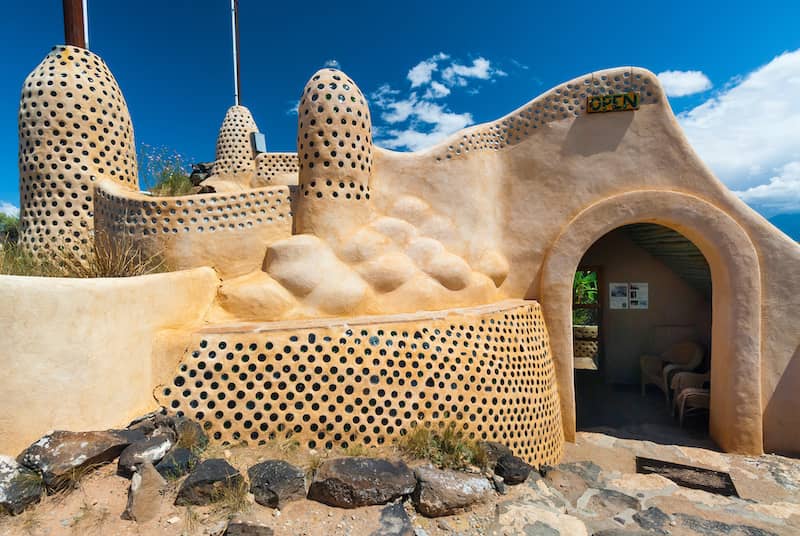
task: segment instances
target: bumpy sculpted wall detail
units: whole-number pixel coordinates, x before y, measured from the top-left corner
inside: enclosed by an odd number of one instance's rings
[[[125,100],[113,76],[101,58],[85,49],[69,46],[59,46],[54,48],[24,82],[19,112],[20,219],[22,244],[32,252],[41,252],[42,248],[69,247],[81,252],[81,244],[87,244],[92,237],[94,202],[94,182],[100,179],[108,179],[129,190],[138,190],[136,157],[132,125]]]

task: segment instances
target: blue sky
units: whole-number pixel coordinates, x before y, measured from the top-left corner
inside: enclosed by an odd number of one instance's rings
[[[308,77],[325,64],[339,65],[370,96],[378,145],[399,150],[422,148],[458,128],[498,118],[557,84],[595,70],[624,65],[643,66],[661,75],[673,108],[696,150],[725,183],[796,239],[800,239],[800,4],[797,0],[757,3],[739,1],[604,3],[430,1],[378,2],[272,2],[241,0],[242,103],[250,108],[272,151],[294,151],[297,121],[291,111]],[[131,110],[137,143],[166,147],[179,153],[189,162],[213,160],[215,136],[227,108],[232,102],[230,27],[228,0],[162,1],[89,0],[90,48],[105,59],[120,84]],[[6,47],[4,76],[0,80],[0,211],[10,212],[18,204],[16,115],[21,83],[53,45],[63,43],[61,0],[29,0],[5,4],[0,27]]]

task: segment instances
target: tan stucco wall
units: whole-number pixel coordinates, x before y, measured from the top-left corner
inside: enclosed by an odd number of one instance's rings
[[[3,373],[0,377],[0,453],[13,455],[51,429],[89,430],[117,426],[157,406],[151,389],[163,378],[163,367],[173,368],[183,351],[180,342],[186,329],[199,322],[211,303],[218,283],[216,275],[209,267],[188,271],[118,279],[73,279],[0,276],[0,369]],[[171,361],[168,353],[153,351],[158,330],[171,330],[157,342],[161,349],[180,346],[180,351]]]
[[[599,289],[602,306],[601,328],[603,336],[602,372],[607,383],[640,383],[639,357],[644,353],[662,352],[667,344],[681,342],[679,337],[686,336],[704,345],[709,342],[711,319],[711,304],[698,292],[685,282],[670,269],[632,241],[625,230],[618,229],[606,235],[592,245],[581,261],[582,266],[601,267],[603,280]],[[649,309],[626,310],[609,309],[609,282],[647,282],[649,286]]]
[[[632,71],[650,80],[651,94],[637,111],[588,115],[580,111],[550,113],[533,128],[530,112],[537,102],[556,111],[567,86],[583,86],[589,77],[577,79],[552,90],[496,122],[469,128],[427,151],[404,154],[375,149],[375,167],[379,172],[370,183],[379,206],[408,191],[425,199],[435,212],[453,221],[470,253],[496,248],[510,260],[510,271],[500,290],[506,297],[539,298],[548,310],[542,274],[544,260],[559,235],[581,211],[594,204],[627,192],[640,190],[669,191],[690,194],[727,215],[746,236],[756,254],[755,270],[764,296],[747,291],[753,284],[728,290],[757,305],[757,315],[748,319],[764,332],[753,342],[763,355],[763,374],[757,390],[747,390],[761,401],[766,449],[800,453],[800,435],[787,432],[800,426],[796,364],[800,334],[796,327],[800,312],[800,248],[742,202],[711,173],[694,152],[680,128],[654,75],[642,69]],[[623,205],[613,214],[619,225],[652,220],[653,216],[641,211],[630,221]],[[468,145],[490,131],[507,141],[498,145]],[[562,390],[573,405],[570,368],[561,379]],[[593,78],[624,76],[628,68],[597,72]],[[715,289],[728,283],[714,278]],[[700,223],[713,216],[700,213]],[[730,270],[736,265],[737,255],[732,256]],[[559,360],[559,350],[554,346],[554,357]],[[569,232],[582,233],[583,229],[575,228]],[[552,337],[557,338],[547,318]],[[731,420],[742,419],[731,412]],[[523,133],[517,127],[523,121]]]

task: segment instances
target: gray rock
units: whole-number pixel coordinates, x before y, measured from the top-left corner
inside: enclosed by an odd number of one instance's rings
[[[182,484],[174,503],[179,506],[194,505],[206,505],[217,501],[221,499],[226,490],[234,491],[239,487],[244,485],[244,480],[241,474],[223,459],[209,459],[198,464]]]
[[[415,469],[415,475],[417,479],[417,485],[412,498],[417,511],[427,517],[437,517],[450,515],[479,502],[484,501],[492,495],[493,486],[484,476],[449,470],[442,470],[429,466],[423,466]]]
[[[403,461],[391,462],[387,460],[358,457],[350,457],[326,461],[319,467],[309,488],[308,498],[328,505],[346,508],[382,504],[410,494],[415,490],[416,482],[413,473]]]
[[[208,163],[202,163],[192,164],[192,171],[189,178],[193,186],[198,186],[203,181],[213,174],[213,171],[215,163],[213,161]]]
[[[129,487],[127,506],[121,518],[135,521],[141,523],[149,521],[157,517],[160,511],[164,493],[167,487],[167,483],[149,462],[144,462],[136,466],[135,471],[131,478],[131,483]]]
[[[397,502],[386,506],[381,510],[380,517],[380,527],[369,535],[371,536],[415,536],[416,532],[402,502]]]
[[[633,529],[633,530],[626,529],[620,528],[613,528],[611,529],[606,529],[594,532],[592,536],[650,536],[652,533],[647,532]]]
[[[281,508],[287,501],[304,498],[306,494],[305,483],[305,474],[303,470],[282,460],[269,460],[252,466],[248,470],[248,475],[250,482],[250,492],[254,494],[255,500],[258,504],[274,508]]]
[[[42,474],[46,486],[51,489],[63,488],[75,482],[86,472],[100,465],[113,461],[130,443],[129,439],[116,431],[98,431],[82,432],[54,431],[41,438],[24,450],[17,458],[18,463]]]
[[[776,533],[747,525],[734,525],[715,520],[705,519],[690,515],[681,513],[673,514],[679,525],[704,536],[713,536],[723,534],[729,536],[778,536]]]
[[[574,506],[578,500],[588,488],[587,483],[578,475],[572,472],[556,468],[549,470],[544,478],[549,487],[556,491]]]
[[[166,479],[176,479],[190,472],[199,461],[198,457],[189,449],[180,447],[173,447],[155,467],[158,472]]]
[[[160,462],[166,455],[174,445],[175,439],[174,433],[170,431],[167,433],[161,433],[131,444],[124,449],[120,455],[118,462],[117,474],[126,478],[131,478],[137,465],[147,462],[154,465]]]
[[[13,515],[18,515],[30,505],[39,502],[44,491],[44,487],[41,475],[21,465],[11,457],[5,456],[0,456],[0,513],[9,513]]]
[[[614,490],[602,489],[590,497],[585,508],[600,518],[610,518],[619,513],[627,509],[632,509],[637,511],[642,507],[639,499]]]
[[[669,516],[657,507],[651,507],[643,511],[634,514],[633,519],[641,528],[654,534],[668,534],[666,527],[670,525],[670,520]]]
[[[525,536],[558,536],[561,534],[560,531],[540,521],[536,521],[532,524],[528,524],[523,527],[524,533]]]
[[[601,474],[601,467],[590,461],[579,461],[581,462],[562,463],[554,468],[577,475],[592,487],[598,488],[603,487],[604,481]]]
[[[532,467],[520,458],[512,455],[503,455],[498,459],[494,469],[495,473],[503,478],[505,484],[510,485],[520,484],[526,480],[531,472]]]
[[[497,475],[493,475],[492,482],[496,491],[501,495],[506,495],[508,492],[507,486],[505,484],[503,478]]]
[[[223,535],[224,536],[273,536],[273,529],[267,526],[253,523],[252,522],[232,521],[227,526]]]
[[[513,453],[509,447],[500,443],[492,441],[479,441],[478,446],[484,449],[487,455],[488,463],[489,467],[493,469],[499,459],[503,456],[513,456]]]

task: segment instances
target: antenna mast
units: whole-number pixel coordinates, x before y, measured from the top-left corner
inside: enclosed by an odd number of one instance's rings
[[[238,0],[231,0],[231,17],[232,31],[233,53],[234,88],[234,97],[235,105],[240,105],[240,73],[239,50],[239,27],[238,4]]]
[[[87,0],[63,0],[64,31],[65,35],[65,44],[82,48],[88,48]]]

